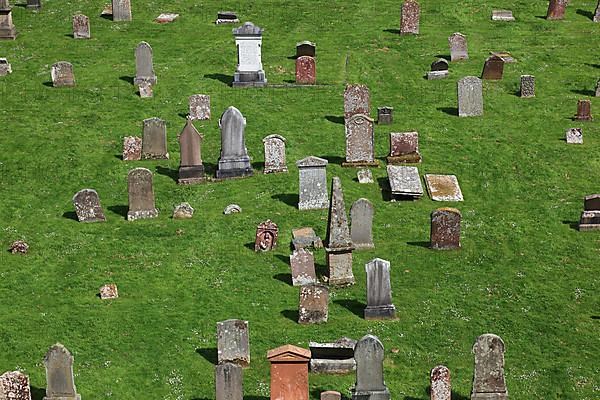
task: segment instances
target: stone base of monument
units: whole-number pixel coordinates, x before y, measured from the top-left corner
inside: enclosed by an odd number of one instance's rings
[[[218,169],[216,172],[216,179],[224,179],[242,177],[251,176],[253,175],[253,171],[248,157],[244,157],[239,159],[219,160],[218,165]]]
[[[337,249],[325,248],[327,254],[328,276],[328,286],[335,286],[339,287],[348,286],[355,284],[355,279],[352,270],[352,248],[342,249]]]
[[[206,181],[205,171],[204,166],[190,166],[188,167],[180,167],[178,174],[178,184],[193,184],[200,183]]]
[[[161,154],[146,153],[142,153],[142,160],[154,160],[165,159],[169,159],[169,153]]]
[[[351,373],[356,370],[356,364],[355,359],[351,358],[349,359],[311,359],[310,364],[310,370],[312,373],[331,374],[341,375]]]
[[[367,320],[379,320],[396,319],[396,310],[394,305],[387,305],[385,306],[367,306],[364,311],[364,318]]]
[[[130,221],[134,221],[140,219],[146,219],[159,217],[158,216],[159,213],[157,209],[152,209],[154,210],[145,210],[129,211],[127,215],[127,220]],[[55,400],[55,398],[51,399]]]
[[[422,159],[420,153],[416,152],[414,153],[407,154],[396,156],[387,156],[387,160],[388,164],[394,164],[417,163],[421,163]]]
[[[149,84],[153,86],[157,84],[157,79],[156,75],[152,76],[139,76],[141,77],[136,76],[134,79],[134,85],[138,86],[142,84]]]
[[[437,80],[446,78],[449,74],[449,71],[447,70],[443,70],[445,71],[431,71],[427,73],[427,79],[430,80]]]
[[[4,27],[0,28],[0,39],[5,40],[15,40],[17,36],[16,28],[14,26],[10,27]]]
[[[72,396],[48,397],[43,397],[43,400],[81,400],[81,396],[79,395],[75,395],[77,396]]]
[[[583,211],[580,218],[579,226],[579,230],[582,231],[600,230],[600,211]]]
[[[346,161],[342,162],[342,167],[379,167],[380,164],[378,160],[373,160],[375,161],[356,161],[350,162]]]
[[[472,393],[471,396],[471,400],[508,400],[509,398],[507,391],[502,393]]]
[[[377,391],[371,391],[373,390],[365,391],[358,391],[354,389],[351,389],[352,395],[351,399],[354,400],[391,400],[391,395],[387,387],[385,390]]]
[[[265,76],[265,72],[261,70],[262,71],[239,71],[235,72],[234,76],[234,80],[232,84],[233,87],[263,87],[267,85],[267,80]]]

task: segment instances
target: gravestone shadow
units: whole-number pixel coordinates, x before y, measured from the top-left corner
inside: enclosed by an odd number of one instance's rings
[[[31,399],[34,400],[43,400],[46,394],[46,390],[42,388],[38,388],[33,386],[30,386]]]
[[[187,120],[189,114],[187,113],[178,113],[179,116],[184,119]]]
[[[264,162],[260,161],[256,161],[251,163],[252,168],[256,171],[263,171],[264,169]]]
[[[322,279],[325,278],[323,277],[328,278],[329,271],[327,266],[322,264],[315,263],[315,274],[319,277],[321,281],[326,282],[326,279]]]
[[[376,178],[378,184],[381,190],[382,200],[386,202],[388,202],[392,200],[392,196],[391,189],[389,181],[389,177],[385,176],[387,177],[380,177]]]
[[[443,54],[439,54],[435,56],[437,58],[441,58],[445,59],[450,62],[451,60],[451,55],[444,54],[442,55]]]
[[[244,243],[244,248],[245,247],[253,251],[254,253],[255,251],[255,242],[249,242],[245,244]]]
[[[118,79],[124,81],[132,85],[134,85],[134,77],[132,76],[122,76]]]
[[[276,257],[282,261],[286,267],[289,267],[289,256],[280,254],[277,254]]]
[[[571,229],[579,231],[579,222],[577,221],[573,221],[563,220],[562,223],[568,225]]]
[[[333,123],[340,124],[344,124],[344,116],[338,116],[326,115],[325,118],[329,121]]]
[[[218,363],[217,348],[212,347],[214,348],[198,348],[196,349],[196,353],[197,353],[212,364],[215,365]]]
[[[107,208],[114,213],[121,216],[126,219],[127,218],[128,210],[128,205],[115,205],[113,206],[108,206]]]
[[[334,300],[334,303],[339,305],[345,308],[354,314],[358,317],[362,319],[364,316],[364,309],[366,308],[366,304],[359,301],[355,299],[341,299],[337,300]]]
[[[273,275],[273,278],[282,282],[289,285],[289,286],[293,286],[292,282],[292,278],[291,274],[287,273],[281,273]]]
[[[470,400],[470,396],[465,396],[461,394],[454,391],[451,391],[451,400]]]
[[[43,85],[47,87],[54,87],[53,82],[51,81],[45,81],[47,82],[43,82]]]
[[[576,12],[576,14],[584,16],[593,21],[594,14],[593,12],[581,9],[577,9]]]
[[[211,74],[205,74],[204,77],[207,78],[220,81],[228,86],[232,86],[233,80],[233,76],[231,75],[227,75],[219,73],[215,73]]]
[[[113,18],[112,14],[102,14],[101,13],[100,18],[106,19],[112,21],[113,19]]]
[[[66,211],[68,212],[64,212],[62,216],[65,218],[73,220],[78,221],[78,220],[76,212],[72,211]]]
[[[157,174],[162,175],[169,177],[177,183],[178,179],[179,175],[178,170],[164,167],[160,166],[157,166],[156,169]]]
[[[595,90],[585,89],[575,89],[570,91],[573,93],[574,93],[586,96],[593,97],[595,96]]]
[[[457,107],[437,107],[437,111],[441,111],[449,115],[456,116],[458,116],[459,115]]]
[[[297,206],[299,202],[299,195],[295,193],[287,193],[283,194],[278,194],[271,196],[272,199],[281,201],[282,202],[292,207],[297,208]]]
[[[65,37],[74,38],[74,36],[71,32],[71,34],[66,34],[64,35]]]
[[[384,29],[383,32],[389,33],[393,34],[398,35],[400,34],[400,30],[395,28],[386,28],[388,29]]]
[[[585,65],[595,68],[600,68],[600,64],[585,63]]]
[[[410,241],[412,242],[405,242],[408,244],[406,245],[415,246],[427,248],[430,248],[430,241]]]
[[[345,158],[337,156],[321,156],[321,158],[326,159],[329,163],[330,164],[334,164],[341,165],[344,161],[345,163]]]
[[[283,310],[282,312],[281,310],[281,315],[286,318],[292,321],[297,323],[298,322],[299,314],[298,310]]]

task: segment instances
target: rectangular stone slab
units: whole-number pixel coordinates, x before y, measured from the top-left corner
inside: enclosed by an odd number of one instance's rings
[[[423,193],[423,189],[420,178],[418,168],[410,166],[404,166],[388,165],[387,169],[390,186],[392,194],[397,195],[421,197]]]
[[[452,175],[445,175],[425,174],[425,180],[428,192],[432,200],[437,201],[463,201],[463,196],[456,176]]]

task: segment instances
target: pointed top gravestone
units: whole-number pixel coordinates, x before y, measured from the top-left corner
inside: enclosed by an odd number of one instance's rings
[[[384,382],[383,370],[384,352],[384,348],[382,343],[376,336],[370,335],[366,335],[357,342],[354,352],[354,356],[356,363],[356,383],[352,390],[352,400],[376,399],[377,400],[390,400],[391,396]]]
[[[461,79],[457,82],[458,102],[458,113],[459,117],[466,117],[479,116],[483,115],[483,91],[481,79],[473,76],[468,76]]]
[[[128,185],[129,207],[127,218],[130,221],[147,218],[154,218],[158,216],[158,211],[155,207],[155,201],[154,197],[152,172],[145,168],[136,168],[128,172]]]
[[[153,67],[153,51],[151,46],[147,42],[143,41],[137,45],[135,50],[136,70],[136,75],[134,79],[134,84],[139,85],[143,83],[148,83],[152,85],[156,85],[157,79]]]
[[[73,369],[73,363],[74,359],[70,352],[62,344],[58,343],[49,349],[44,359],[46,371],[46,379],[47,383],[45,400],[81,400],[80,394],[77,394],[74,382]]]
[[[131,6],[130,0],[112,0],[112,9],[113,21],[132,21]]]
[[[178,184],[192,184],[201,182],[205,180],[204,171],[204,167],[201,156],[201,149],[203,137],[197,130],[189,117],[184,128],[179,136],[180,152],[180,164],[178,174]]]
[[[365,265],[367,277],[367,306],[364,311],[365,319],[394,319],[396,316],[395,307],[392,303],[392,297],[390,271],[390,262],[379,258],[375,258]]]
[[[217,178],[222,179],[249,176],[253,175],[253,171],[245,144],[245,134],[246,120],[237,108],[230,106],[222,115],[219,122],[219,126],[221,130],[221,152],[218,164],[218,169],[216,173]]]
[[[400,34],[419,34],[420,4],[415,0],[406,0],[402,6],[401,15],[401,19]]]
[[[468,58],[468,54],[467,41],[466,36],[458,32],[454,33],[448,38],[451,55],[451,61],[454,62],[454,61],[467,60]]]
[[[366,249],[374,247],[372,230],[374,211],[373,204],[368,199],[360,198],[353,203],[350,210],[351,218],[351,239],[354,246],[358,249]]]
[[[473,386],[471,396],[471,400],[486,400],[490,399],[499,400],[508,400],[508,393],[505,381],[504,370],[504,358],[505,346],[503,340],[498,336],[494,334],[483,334],[477,338],[472,350],[474,354],[475,363],[474,367]]]
[[[324,209],[328,207],[329,203],[327,188],[326,168],[329,161],[318,157],[310,156],[296,162],[299,172],[299,201],[298,208],[301,210]]]

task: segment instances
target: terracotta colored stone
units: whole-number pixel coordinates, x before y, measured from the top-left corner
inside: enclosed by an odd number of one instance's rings
[[[30,385],[28,376],[19,371],[14,371],[10,372],[6,372],[0,376],[0,400],[31,400]]]
[[[550,0],[548,7],[546,19],[551,20],[559,20],[564,18],[565,13],[568,2],[568,0]]]
[[[580,120],[591,121],[593,118],[591,112],[591,101],[589,100],[578,100],[577,109],[577,113],[574,118],[576,120]]]
[[[500,56],[492,55],[485,60],[482,76],[482,79],[487,80],[501,80],[503,76],[504,65],[504,61]]]
[[[124,161],[135,160],[141,160],[142,150],[142,139],[139,137],[130,136],[124,138],[123,149],[122,157]]]
[[[180,146],[180,163],[178,173],[178,184],[195,184],[205,181],[205,171],[202,159],[201,152],[203,137],[194,126],[191,119],[188,118],[186,124],[178,138]]]
[[[430,247],[433,249],[444,250],[460,248],[461,212],[457,209],[453,208],[440,208],[431,213],[431,219]]]
[[[99,289],[100,298],[104,300],[105,299],[115,299],[119,297],[118,294],[118,289],[116,285],[117,284],[106,284]]]
[[[267,220],[258,225],[256,232],[255,245],[255,251],[269,251],[277,246],[278,232],[278,227],[275,223],[270,220]]]
[[[440,365],[433,368],[430,373],[430,400],[451,400],[451,386],[450,371],[446,366]]]
[[[374,147],[374,122],[371,118],[364,114],[355,114],[345,120],[346,156],[343,166],[377,166],[378,162],[375,160]]]
[[[308,56],[301,56],[296,59],[296,71],[295,78],[297,84],[303,84],[314,85],[316,82],[316,65],[315,58]]]
[[[393,132],[390,135],[390,153],[387,158],[388,164],[418,163],[422,161],[419,151],[419,137],[418,132],[405,132],[401,133]]]
[[[505,381],[504,370],[504,358],[505,346],[503,341],[499,336],[492,334],[485,334],[478,337],[472,349],[475,361],[474,365],[473,384],[471,395],[471,400],[508,400],[508,393]]]
[[[267,358],[271,364],[270,395],[270,400],[309,400],[308,372],[308,366],[311,356],[311,351],[288,344],[268,351]]]
[[[328,314],[329,292],[328,287],[320,284],[308,284],[300,287],[299,304],[299,313],[298,324],[315,324],[328,322]]]
[[[419,34],[420,7],[419,3],[415,0],[406,0],[402,6],[401,15],[400,34]]]
[[[348,84],[346,87],[344,94],[344,117],[346,120],[357,114],[362,114],[370,117],[370,93],[367,85],[352,85]]]

